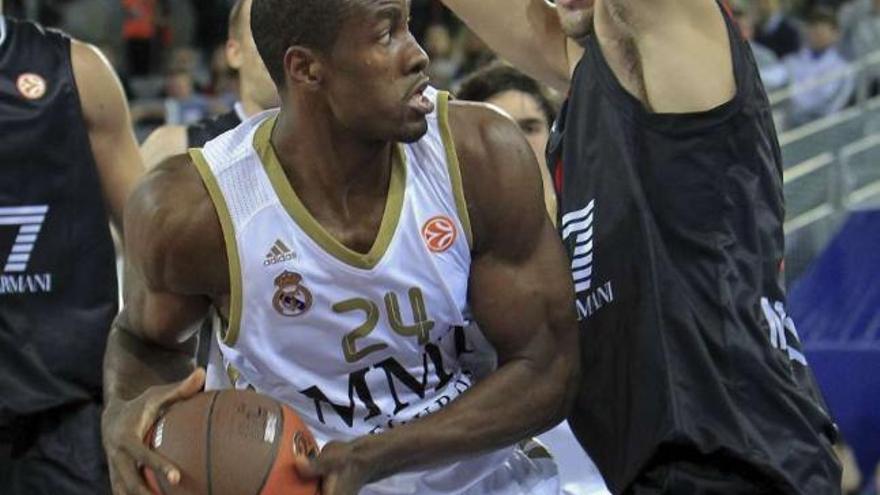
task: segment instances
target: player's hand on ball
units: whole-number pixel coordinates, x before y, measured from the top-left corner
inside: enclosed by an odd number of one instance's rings
[[[299,475],[306,479],[321,478],[321,495],[357,495],[363,486],[370,481],[372,474],[369,463],[356,453],[351,443],[331,442],[327,444],[315,458],[296,457],[296,465]]]
[[[180,472],[174,465],[144,444],[144,438],[163,410],[175,402],[187,399],[200,392],[204,386],[205,372],[200,367],[188,377],[179,382],[147,389],[137,398],[128,402],[118,401],[107,404],[102,416],[102,431],[104,447],[108,457],[109,472],[114,495],[153,495],[141,474],[141,468],[146,467],[151,468],[156,474],[165,476],[170,484],[179,484]]]

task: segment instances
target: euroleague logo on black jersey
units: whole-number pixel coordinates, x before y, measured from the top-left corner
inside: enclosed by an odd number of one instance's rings
[[[21,95],[28,100],[37,100],[42,98],[45,94],[47,90],[47,84],[45,79],[39,75],[32,73],[23,73],[17,78],[16,86]]]

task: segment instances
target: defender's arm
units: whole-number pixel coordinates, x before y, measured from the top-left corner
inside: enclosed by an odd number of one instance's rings
[[[144,166],[140,156],[131,123],[128,104],[118,78],[109,63],[95,47],[75,40],[71,44],[71,55],[73,70],[91,146],[108,211],[117,229],[122,230],[123,209],[127,199],[144,173]]]
[[[575,42],[566,38],[553,5],[544,0],[442,0],[444,4],[465,22],[494,51],[525,73],[560,91],[568,90],[571,73],[584,51]]]

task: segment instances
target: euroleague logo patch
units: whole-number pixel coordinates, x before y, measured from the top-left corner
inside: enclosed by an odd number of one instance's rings
[[[311,293],[306,287],[302,285],[302,276],[296,273],[285,271],[274,280],[277,289],[273,297],[273,306],[277,312],[285,316],[292,317],[300,316],[309,310],[312,306],[313,298]]]
[[[23,73],[18,77],[16,85],[22,96],[30,100],[36,100],[41,98],[46,94],[47,86],[45,79],[36,74],[30,73]]]
[[[428,248],[435,253],[441,253],[447,251],[453,244],[457,237],[457,230],[454,223],[448,216],[434,216],[426,222],[422,229],[422,235]]]

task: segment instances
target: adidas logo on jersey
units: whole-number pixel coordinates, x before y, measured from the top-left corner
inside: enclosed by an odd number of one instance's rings
[[[270,266],[295,259],[296,257],[295,253],[279,239],[274,244],[266,255],[263,264],[265,266]]]

